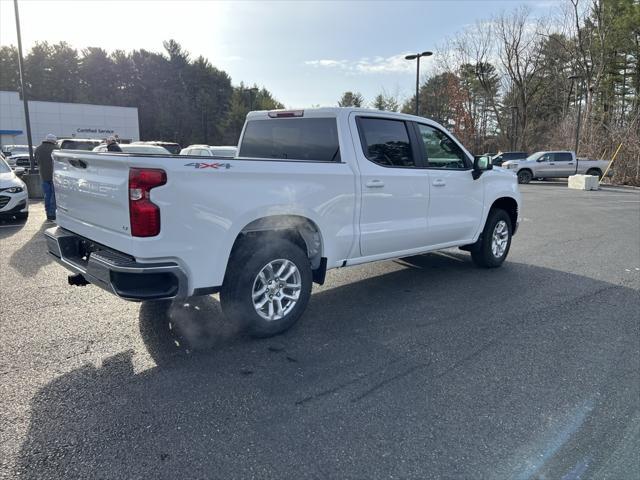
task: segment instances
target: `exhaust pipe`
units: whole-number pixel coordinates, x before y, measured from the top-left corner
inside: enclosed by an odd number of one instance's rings
[[[82,274],[73,274],[68,276],[68,284],[72,286],[85,286],[89,284],[91,282],[88,282]]]

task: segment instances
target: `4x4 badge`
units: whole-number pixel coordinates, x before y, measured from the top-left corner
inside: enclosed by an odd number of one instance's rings
[[[193,167],[197,169],[211,168],[216,169],[223,168],[227,169],[231,168],[231,164],[229,163],[222,163],[216,162],[212,163],[200,162],[192,162],[194,163],[189,163],[184,165],[184,166]]]

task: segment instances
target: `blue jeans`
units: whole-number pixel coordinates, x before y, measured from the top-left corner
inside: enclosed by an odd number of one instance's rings
[[[43,181],[42,186],[44,194],[45,209],[47,218],[55,218],[56,214],[56,204],[54,187],[52,181]]]

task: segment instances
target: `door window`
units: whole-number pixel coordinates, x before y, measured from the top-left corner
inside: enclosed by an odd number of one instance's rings
[[[569,162],[573,160],[571,153],[567,152],[559,152],[554,154],[555,160],[555,161],[562,162]]]
[[[362,117],[358,119],[358,126],[361,138],[363,151],[367,159],[379,165],[387,167],[415,167],[416,165],[412,150],[406,123],[402,121],[379,118],[364,118]]]
[[[418,131],[424,146],[424,158],[427,168],[455,169],[467,169],[467,164],[466,155],[458,145],[449,137],[443,132],[433,127],[422,124],[418,124]]]

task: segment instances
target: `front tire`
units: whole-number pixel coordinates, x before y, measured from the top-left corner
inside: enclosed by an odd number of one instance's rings
[[[284,239],[268,237],[259,238],[255,242],[244,242],[238,247],[231,260],[220,295],[222,310],[229,319],[245,328],[251,336],[262,338],[272,336],[283,332],[293,326],[302,315],[309,301],[312,284],[312,273],[309,259],[300,247]]]
[[[520,170],[517,175],[519,185],[520,184],[528,184],[532,180],[533,176],[531,172],[532,171],[526,170]]]
[[[495,268],[501,266],[508,254],[510,247],[512,235],[512,226],[510,216],[503,210],[499,209],[495,209],[490,212],[488,217],[481,237],[471,250],[471,255],[474,262],[477,266],[488,268]]]

